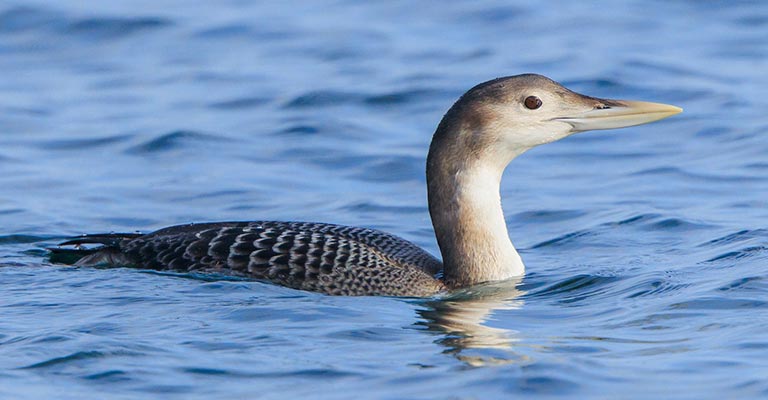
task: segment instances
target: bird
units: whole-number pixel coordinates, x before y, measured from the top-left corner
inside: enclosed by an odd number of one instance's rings
[[[530,149],[584,131],[621,128],[653,122],[682,112],[681,108],[666,104],[638,101],[602,99],[579,94],[544,76],[536,74],[523,74],[492,79],[474,86],[461,96],[446,112],[434,132],[426,160],[426,173],[428,208],[442,260],[403,238],[378,230],[325,223],[268,221],[197,223],[172,226],[147,234],[131,233],[89,234],[68,240],[50,249],[52,261],[82,266],[127,267],[244,277],[296,289],[332,295],[366,296],[429,297],[484,283],[518,278],[525,274],[525,266],[509,237],[501,205],[500,182],[507,164]]]

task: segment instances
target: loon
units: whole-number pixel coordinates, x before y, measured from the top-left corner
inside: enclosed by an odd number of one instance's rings
[[[682,112],[681,108],[659,103],[595,98],[576,93],[542,75],[524,74],[494,79],[477,85],[461,96],[445,114],[433,135],[426,162],[428,206],[443,262],[407,240],[378,230],[321,223],[265,221],[202,223],[173,226],[147,234],[106,234],[86,235],[67,241],[52,249],[52,261],[66,258],[78,266],[132,267],[147,269],[221,274],[256,279],[296,289],[335,295],[369,295],[426,297],[486,282],[504,280],[522,276],[526,268],[509,238],[500,200],[500,182],[506,166],[515,158],[535,146],[556,141],[578,132],[626,127],[652,122]]]

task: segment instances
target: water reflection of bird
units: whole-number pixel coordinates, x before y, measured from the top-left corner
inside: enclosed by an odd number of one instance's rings
[[[523,275],[524,265],[509,238],[500,203],[499,188],[502,173],[511,160],[533,147],[558,140],[575,133],[589,130],[618,128],[652,122],[681,112],[681,108],[655,103],[600,99],[578,94],[543,76],[528,74],[495,79],[478,85],[466,92],[446,113],[434,134],[427,159],[427,178],[429,209],[443,262],[413,244],[396,236],[376,230],[319,223],[257,221],[190,224],[166,228],[146,235],[134,234],[87,235],[64,243],[53,251],[53,261],[68,260],[82,266],[129,266],[152,269],[208,272],[255,278],[294,288],[336,295],[370,295],[427,296],[484,282],[503,280]]]
[[[442,299],[424,303],[424,307],[416,312],[424,319],[416,324],[426,326],[427,330],[443,334],[437,342],[446,348],[446,353],[452,354],[461,361],[473,366],[515,363],[527,361],[525,357],[513,352],[517,340],[516,331],[488,326],[487,322],[495,311],[520,309],[523,305],[523,300],[518,298],[526,293],[518,288],[522,279],[518,277],[502,281],[485,284],[459,290]],[[486,350],[490,349],[502,351],[499,353],[482,352],[475,354],[468,354],[471,349]]]

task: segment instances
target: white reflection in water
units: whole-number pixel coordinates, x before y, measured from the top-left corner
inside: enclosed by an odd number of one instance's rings
[[[426,303],[427,308],[417,311],[426,320],[417,324],[426,326],[430,331],[439,332],[444,336],[436,342],[446,347],[446,353],[452,354],[458,359],[471,366],[482,366],[526,362],[528,357],[514,353],[514,349],[517,342],[517,331],[490,326],[488,324],[495,311],[520,309],[525,303],[520,297],[526,293],[518,288],[522,278],[514,278],[509,280],[474,287],[456,292],[440,300]],[[482,350],[478,352],[470,351],[474,349]],[[492,349],[499,351],[487,352]]]

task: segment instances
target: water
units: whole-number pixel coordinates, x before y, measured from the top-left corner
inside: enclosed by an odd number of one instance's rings
[[[311,1],[296,3],[150,1],[86,2],[60,1],[0,1],[0,344],[0,399],[147,398],[370,398],[393,399],[548,397],[591,398],[756,398],[768,396],[768,114],[768,4],[756,2],[553,2],[537,6],[520,2],[402,2]],[[485,79],[524,72],[541,72],[578,91],[597,96],[657,101],[683,106],[685,113],[660,123],[617,131],[585,133],[529,152],[511,165],[501,186],[508,228],[530,271],[523,281],[475,288],[450,301],[379,298],[334,298],[248,281],[122,269],[80,269],[48,264],[43,248],[84,232],[145,231],[192,221],[269,219],[323,221],[380,228],[407,238],[438,254],[426,208],[423,169],[429,139],[441,115],[464,90]]]

